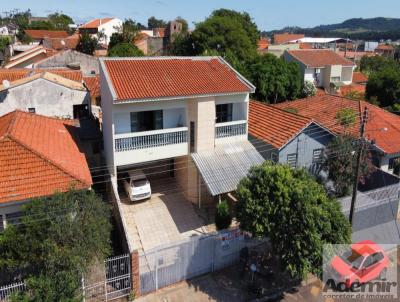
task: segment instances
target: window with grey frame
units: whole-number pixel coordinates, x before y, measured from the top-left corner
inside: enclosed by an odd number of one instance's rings
[[[277,163],[278,163],[279,159],[279,156],[277,152],[276,151],[272,151],[271,154],[271,158],[270,158],[272,162]]]
[[[291,153],[293,154],[288,154],[287,157],[287,164],[292,168],[296,168],[297,166],[297,153]]]
[[[321,148],[318,148],[320,149],[314,149],[313,151],[312,164],[322,164],[323,160],[323,150],[325,149]]]
[[[20,222],[23,215],[23,213],[21,212],[16,212],[14,213],[10,213],[5,215],[6,219],[6,223],[12,225],[18,225]]]
[[[163,129],[163,111],[161,110],[155,110],[151,111],[131,112],[130,114],[131,132],[139,132],[148,131],[159,130]]]

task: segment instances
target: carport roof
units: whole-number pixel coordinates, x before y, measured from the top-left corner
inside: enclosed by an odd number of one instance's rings
[[[261,164],[265,161],[258,151],[247,141],[242,141],[244,142],[216,146],[214,150],[195,153],[192,153],[191,155],[211,194],[214,196],[234,191],[241,180],[243,178],[247,175],[252,166]]]

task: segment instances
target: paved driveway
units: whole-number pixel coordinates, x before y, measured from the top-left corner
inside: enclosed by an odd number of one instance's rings
[[[147,251],[158,246],[171,243],[193,236],[204,234],[207,232],[203,221],[197,214],[192,204],[186,200],[173,178],[168,178],[164,179],[151,181],[153,195],[150,200],[133,203],[128,200],[125,193],[120,190],[120,196],[122,203],[122,213],[128,225],[128,239],[135,249]]]

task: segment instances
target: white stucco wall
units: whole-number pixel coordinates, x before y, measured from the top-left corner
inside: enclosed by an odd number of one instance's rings
[[[354,67],[348,67],[344,66],[342,69],[342,75],[341,73],[342,82],[343,82],[348,85],[349,84],[351,84],[353,79],[353,73]]]
[[[100,32],[104,32],[105,36],[105,38],[98,41],[101,43],[104,43],[108,45],[111,37],[113,33],[119,32],[121,30],[123,22],[119,19],[115,18],[114,19],[100,26],[99,25],[98,31]]]
[[[28,111],[28,108],[35,108],[35,113],[47,116],[56,117],[73,118],[73,105],[90,104],[90,96],[88,91],[74,90],[41,78],[40,78],[30,82],[19,86],[13,87],[7,90],[0,92],[0,116],[17,109]]]

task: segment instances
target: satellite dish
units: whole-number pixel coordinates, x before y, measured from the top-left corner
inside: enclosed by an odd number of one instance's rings
[[[2,83],[4,87],[5,88],[9,88],[10,86],[10,82],[7,80],[3,80]]]

